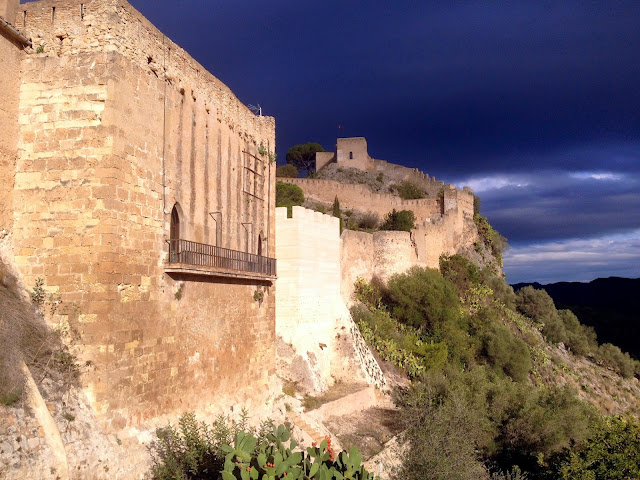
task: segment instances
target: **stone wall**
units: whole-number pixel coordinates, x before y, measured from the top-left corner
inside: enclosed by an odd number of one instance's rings
[[[292,207],[292,218],[287,218],[287,208],[276,208],[277,237],[276,241],[279,275],[276,294],[276,332],[282,343],[278,348],[279,373],[308,391],[317,392],[324,390],[336,381],[348,383],[370,383],[384,389],[386,382],[379,367],[358,331],[341,297],[341,243],[338,218],[298,207]]]
[[[2,67],[0,71],[0,230],[10,230],[13,220],[12,208],[13,204],[13,190],[18,134],[18,96],[20,85],[20,59],[22,55],[22,46],[16,43],[4,29],[0,27],[0,59],[2,59]],[[0,8],[0,16],[4,15]]]
[[[211,410],[242,404],[255,410],[264,407],[270,376],[275,370],[275,300],[269,280],[165,273],[170,216],[174,204],[179,206],[181,238],[256,253],[259,238],[264,239],[263,254],[274,257],[274,168],[258,151],[260,145],[275,149],[274,118],[254,116],[227,88],[124,1],[38,1],[21,5],[17,23],[45,53],[30,52],[21,64],[13,226],[14,260],[29,287],[41,276],[50,292],[59,294],[64,307],[57,320],[71,323],[81,332],[82,356],[97,366],[84,377],[87,398],[106,429],[127,438],[146,438],[156,424],[188,409]],[[253,300],[256,290],[264,291],[264,302]]]
[[[437,198],[429,198],[413,200],[404,200],[392,194],[374,193],[365,185],[353,184],[346,184],[333,180],[299,178],[295,179],[289,178],[278,178],[279,181],[296,184],[302,188],[306,199],[331,205],[337,195],[342,209],[354,209],[366,212],[376,213],[381,219],[393,209],[400,210],[413,210],[420,223],[432,217],[440,215],[441,209]]]
[[[341,295],[346,304],[351,304],[353,300],[354,284],[359,276],[369,281],[375,276],[385,282],[394,274],[402,273],[413,266],[427,266],[418,259],[416,246],[409,232],[403,232],[383,231],[371,233],[344,230],[342,234],[341,265]]]

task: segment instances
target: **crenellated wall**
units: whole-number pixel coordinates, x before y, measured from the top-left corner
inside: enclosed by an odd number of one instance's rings
[[[436,198],[430,198],[410,200],[404,200],[397,196],[390,194],[372,192],[367,186],[358,184],[347,184],[332,180],[301,178],[278,178],[278,181],[296,184],[302,188],[306,199],[327,204],[331,204],[337,196],[342,209],[354,209],[377,214],[381,219],[393,209],[400,210],[413,210],[419,222],[421,222],[434,216],[439,216],[441,212],[440,201]]]

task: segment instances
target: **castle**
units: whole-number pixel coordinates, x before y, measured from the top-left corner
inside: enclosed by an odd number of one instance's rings
[[[320,172],[334,165],[338,171],[345,169],[353,169],[363,172],[371,172],[385,179],[396,183],[409,182],[417,185],[425,192],[426,198],[406,200],[387,192],[373,192],[366,185],[355,183],[342,183],[335,180],[319,178],[280,178],[281,181],[296,184],[302,188],[306,199],[325,204],[331,204],[337,197],[342,208],[374,213],[381,219],[392,210],[412,210],[416,217],[416,225],[410,234],[416,250],[416,263],[430,268],[439,268],[439,259],[442,254],[454,254],[463,249],[472,249],[477,239],[477,230],[473,221],[474,209],[474,197],[471,188],[457,189],[452,185],[436,180],[417,170],[369,157],[366,139],[361,137],[337,139],[335,152],[316,152],[316,171]]]

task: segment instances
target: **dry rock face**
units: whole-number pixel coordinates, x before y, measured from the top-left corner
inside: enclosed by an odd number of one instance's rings
[[[268,156],[275,148],[275,123],[272,117],[254,116],[226,87],[123,0],[39,1],[14,6],[15,27],[33,42],[33,49],[18,43],[3,29],[0,38],[0,89],[0,230],[12,238],[9,256],[30,288],[43,277],[48,293],[58,295],[63,306],[51,321],[68,323],[80,332],[81,360],[90,360],[96,366],[83,376],[85,399],[107,435],[117,434],[123,443],[148,440],[155,426],[186,410],[219,408],[239,404],[264,406],[269,377],[275,370],[275,305],[273,275],[211,275],[195,270],[167,272],[168,246],[172,210],[178,212],[178,238],[233,250],[275,257],[274,194],[274,169]],[[25,444],[37,449],[36,440],[25,434]],[[14,423],[12,427],[28,432],[31,427]]]

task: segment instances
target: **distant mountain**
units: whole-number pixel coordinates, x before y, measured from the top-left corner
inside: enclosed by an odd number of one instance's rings
[[[516,291],[525,286],[530,285],[537,289],[544,289],[552,297],[558,309],[570,309],[580,320],[583,324],[593,326],[597,334],[600,343],[612,343],[640,359],[640,278],[634,279],[615,277],[599,278],[588,283],[572,282],[562,282],[544,285],[537,283],[520,283],[512,285]]]

